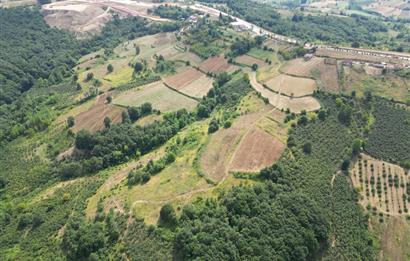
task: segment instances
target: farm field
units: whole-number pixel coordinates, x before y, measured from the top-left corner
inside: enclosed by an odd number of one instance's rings
[[[154,108],[159,110],[162,112],[166,112],[175,111],[184,108],[188,110],[193,110],[196,106],[198,102],[193,99],[189,98],[172,90],[167,87],[161,82],[155,82],[150,84],[129,90],[119,94],[119,95],[114,98],[113,103],[122,106],[139,106],[147,102],[151,103]]]
[[[337,66],[336,64],[326,64],[325,58],[314,57],[307,61],[302,58],[293,59],[285,64],[281,69],[285,73],[291,75],[314,78],[317,82],[319,88],[324,89],[331,92],[338,92],[339,88]]]
[[[95,104],[90,108],[86,111],[82,112],[75,116],[75,124],[73,128],[74,131],[78,131],[82,129],[86,129],[93,132],[100,130],[104,128],[104,118],[109,117],[112,121],[112,123],[117,123],[121,122],[122,116],[121,118],[122,113],[125,109],[121,107],[111,104],[106,104],[106,97],[111,94],[107,93],[97,97]]]
[[[237,57],[235,60],[236,63],[242,64],[250,67],[254,64],[257,64],[259,68],[260,67],[263,67],[267,65],[267,63],[265,63],[265,61],[258,59],[249,55],[244,55]]]
[[[277,76],[266,82],[266,86],[274,91],[278,93],[284,94],[291,97],[296,97],[294,98],[310,95],[316,90],[316,84],[314,80],[307,78],[295,77],[287,75],[282,74]]]
[[[376,211],[387,215],[391,215],[395,216],[400,215],[407,215],[410,204],[408,200],[410,197],[410,181],[408,177],[410,173],[397,165],[375,159],[365,154],[362,154],[356,162],[351,172],[351,176],[354,186],[360,193],[362,197],[360,202],[365,208],[369,205]]]
[[[286,145],[280,141],[264,131],[257,128],[255,128],[248,132],[245,136],[241,141],[236,152],[235,153],[230,167],[230,171],[237,172],[255,172],[259,171],[264,168],[270,166],[279,159],[282,153],[286,147]]]
[[[191,97],[200,98],[206,96],[209,91],[213,86],[213,82],[214,82],[213,78],[203,75],[198,79],[194,81],[180,90],[183,93]]]
[[[230,128],[226,129],[221,129],[212,135],[201,153],[200,160],[200,166],[205,175],[213,181],[215,182],[219,182],[224,179],[225,175],[229,171],[233,155],[244,134],[245,134],[262,118],[269,114],[272,110],[271,106],[263,105],[258,111],[245,114],[235,120]]]
[[[299,113],[304,110],[307,111],[314,111],[320,109],[320,103],[314,98],[310,96],[303,97],[299,98],[292,98],[282,95],[276,93],[266,88],[256,80],[256,74],[251,72],[250,76],[250,80],[252,87],[264,97],[268,99],[269,103],[280,110],[284,110],[288,109],[292,112]]]
[[[175,89],[180,90],[191,84],[193,82],[201,78],[204,74],[198,70],[194,68],[189,68],[177,74],[167,77],[163,79],[164,83],[171,87]]]
[[[213,56],[215,57],[211,57],[204,61],[199,65],[199,68],[202,72],[207,73],[218,73],[226,71],[233,71],[234,66],[230,65],[226,59],[224,57],[220,56]]]

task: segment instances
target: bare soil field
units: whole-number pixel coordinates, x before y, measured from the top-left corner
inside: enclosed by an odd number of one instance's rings
[[[256,64],[259,66],[257,67],[262,67],[267,66],[267,62],[266,64],[265,61],[263,61],[254,57],[247,55],[244,55],[237,57],[235,60],[236,63],[243,64],[247,66],[253,66],[251,65]]]
[[[168,88],[161,82],[156,82],[123,92],[114,98],[113,103],[123,106],[139,106],[146,102],[150,102],[154,108],[159,110],[163,112],[175,111],[179,109],[185,108],[188,110],[193,110],[196,106],[198,102],[193,99],[191,99]]]
[[[314,57],[306,62],[303,58],[298,58],[290,61],[284,66],[281,69],[284,73],[297,76],[307,77],[311,77],[315,78],[318,82],[319,87],[323,88],[328,91],[334,92],[338,92],[339,88],[337,66],[336,64],[326,64],[324,58]]]
[[[112,123],[117,123],[121,122],[122,118],[122,113],[125,109],[115,105],[111,104],[106,104],[105,100],[108,95],[111,95],[106,93],[97,97],[96,103],[90,109],[75,116],[75,124],[73,128],[74,131],[78,131],[82,129],[86,129],[93,132],[100,130],[104,128],[104,118],[109,117],[112,121]]]
[[[224,57],[220,56],[215,56],[209,58],[200,64],[199,69],[204,72],[207,73],[218,73],[226,71],[228,71],[228,70],[231,66]]]
[[[284,110],[288,109],[292,112],[299,113],[303,110],[310,111],[314,111],[320,109],[320,103],[314,98],[310,96],[303,97],[299,98],[291,98],[274,92],[266,88],[256,80],[256,75],[253,71],[250,75],[250,80],[252,87],[264,97],[268,99],[269,103],[280,110]]]
[[[255,128],[248,132],[245,136],[241,141],[238,148],[233,157],[232,163],[230,167],[230,171],[241,172],[256,172],[262,169],[271,165],[279,159],[282,153],[286,147],[286,145],[277,139],[276,139],[264,131],[257,128]]]
[[[403,215],[407,215],[410,202],[404,199],[403,195],[405,194],[410,181],[408,178],[410,172],[406,172],[404,169],[397,165],[375,159],[362,153],[361,156],[356,162],[351,171],[351,177],[354,187],[360,192],[361,196],[360,202],[365,208],[368,204],[379,212],[396,216]]]
[[[269,106],[264,105],[261,109],[256,112],[243,115],[236,119],[231,127],[227,129],[221,129],[211,136],[207,144],[201,153],[200,159],[199,163],[206,176],[215,182],[221,181],[229,169],[233,155],[238,145],[244,134],[258,122],[263,117],[273,109]]]
[[[266,86],[271,89],[279,93],[282,93],[288,96],[293,97],[298,97],[310,95],[316,90],[316,84],[314,80],[307,78],[295,77],[287,75],[282,74],[266,82]]]
[[[190,84],[195,81],[201,78],[204,74],[198,70],[193,68],[189,68],[175,75],[164,78],[164,82],[168,85],[175,89],[179,90],[182,89]]]

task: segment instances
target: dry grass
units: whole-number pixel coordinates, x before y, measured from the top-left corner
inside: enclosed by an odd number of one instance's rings
[[[316,90],[316,84],[314,80],[306,78],[296,77],[282,74],[266,82],[266,85],[271,89],[279,93],[282,93],[292,97],[298,97],[310,95]]]
[[[309,96],[305,97],[297,98],[292,98],[275,93],[267,89],[261,84],[256,80],[256,74],[251,72],[250,76],[250,80],[252,87],[264,97],[268,99],[269,103],[280,110],[284,110],[288,109],[292,112],[299,113],[304,110],[307,111],[314,111],[320,109],[320,103],[314,98]]]
[[[268,65],[264,61],[248,55],[244,55],[237,57],[234,61],[240,64],[243,64],[247,66],[252,66],[253,64],[257,64],[260,68]]]
[[[306,77],[313,77],[318,81],[319,87],[326,89],[327,91],[338,92],[339,90],[337,66],[337,64],[326,64],[324,58],[314,57],[308,61],[306,61],[302,58],[295,59],[290,61],[284,66],[280,69],[284,72],[291,75]]]
[[[147,102],[151,103],[155,109],[157,109],[163,112],[175,111],[179,109],[185,108],[189,110],[193,110],[197,106],[197,101],[191,99],[168,88],[161,82],[157,82],[146,85],[126,91],[120,94],[114,98],[113,103],[123,106],[139,106]]]

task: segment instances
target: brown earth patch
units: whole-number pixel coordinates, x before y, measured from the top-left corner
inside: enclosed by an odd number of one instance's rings
[[[203,73],[193,68],[189,68],[189,69],[182,71],[182,72],[175,75],[164,78],[164,83],[173,88],[178,90],[182,89],[191,83],[200,78],[204,75]]]
[[[112,94],[106,93],[97,97],[95,105],[88,110],[79,114],[75,118],[75,124],[73,128],[74,131],[78,131],[84,129],[94,132],[100,130],[104,128],[104,121],[103,123],[105,117],[109,117],[112,121],[112,123],[117,123],[121,122],[122,118],[122,113],[125,109],[121,107],[106,103],[106,97]]]
[[[270,166],[279,159],[282,153],[286,147],[285,144],[263,131],[257,128],[253,128],[249,133],[248,132],[242,140],[237,151],[235,153],[230,169],[231,171],[248,172],[255,172],[259,171],[264,168]]]
[[[254,113],[251,113],[240,116],[229,129],[221,129],[212,135],[201,154],[200,161],[199,161],[201,169],[204,171],[205,175],[215,182],[221,181],[229,168],[230,163],[233,154],[243,135],[255,124],[272,109],[270,106],[264,106],[262,109]]]
[[[329,91],[334,92],[339,92],[339,87],[338,78],[337,65],[335,64],[326,63],[324,58],[314,57],[306,62],[303,58],[294,59],[288,62],[282,69],[283,72],[288,74],[305,77],[312,77],[318,81],[320,87],[322,87]]]
[[[215,56],[209,58],[200,64],[199,69],[202,71],[206,73],[217,73],[227,71],[230,67],[231,66],[224,57],[220,56]]]

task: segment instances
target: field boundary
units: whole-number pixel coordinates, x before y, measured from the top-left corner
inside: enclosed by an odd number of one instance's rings
[[[202,100],[199,98],[194,97],[180,91],[174,88],[169,85],[164,81],[162,79],[162,82],[165,86],[173,91],[174,91],[188,98],[198,101],[198,102]]]

